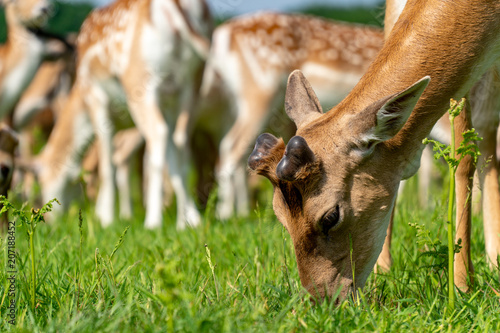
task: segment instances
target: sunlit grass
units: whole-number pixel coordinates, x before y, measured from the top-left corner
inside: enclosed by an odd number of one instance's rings
[[[131,221],[116,221],[110,228],[102,229],[88,208],[83,211],[82,238],[79,227],[78,207],[52,225],[40,224],[36,230],[37,276],[36,310],[31,311],[29,287],[29,248],[25,231],[21,226],[17,231],[17,323],[15,328],[8,323],[5,269],[0,270],[1,331],[17,328],[29,331],[90,332],[106,331],[119,332],[211,331],[216,332],[262,331],[266,332],[315,331],[363,332],[370,331],[398,332],[402,330],[421,331],[500,331],[500,302],[498,272],[490,271],[486,263],[480,215],[474,217],[472,253],[476,271],[476,285],[469,294],[458,294],[455,312],[451,317],[445,316],[447,301],[445,269],[432,266],[434,258],[421,255],[424,250],[416,246],[415,231],[408,223],[424,224],[444,241],[446,236],[441,217],[446,215],[446,194],[436,193],[432,210],[419,209],[415,199],[416,185],[412,180],[399,201],[394,229],[393,252],[394,267],[390,273],[376,276],[372,274],[357,302],[346,301],[339,306],[329,302],[314,305],[300,285],[292,244],[288,235],[277,221],[270,207],[263,207],[250,218],[231,220],[223,224],[213,217],[213,209],[209,209],[202,227],[176,232],[172,208],[166,211],[163,229],[155,231],[144,230],[141,216]],[[6,243],[2,240],[0,265],[6,266]]]

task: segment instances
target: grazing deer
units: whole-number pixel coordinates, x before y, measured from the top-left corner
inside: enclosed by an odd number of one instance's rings
[[[46,42],[46,38],[39,35],[36,30],[46,21],[50,12],[50,2],[47,0],[0,0],[0,5],[4,5],[8,32],[7,42],[0,47],[0,119],[10,114],[25,89],[33,78],[42,61],[47,55]]]
[[[110,224],[114,217],[114,206],[115,194],[114,181],[115,169],[112,162],[112,146],[113,124],[109,109],[110,103],[125,98],[132,119],[145,140],[149,158],[147,167],[148,187],[145,225],[149,228],[158,228],[162,222],[162,205],[163,173],[167,160],[177,201],[177,226],[196,225],[200,222],[200,216],[186,186],[187,152],[186,137],[182,131],[173,132],[178,123],[185,124],[189,122],[191,105],[196,91],[195,78],[202,65],[202,59],[208,52],[211,21],[206,3],[201,0],[180,1],[176,0],[119,0],[108,6],[92,12],[83,24],[77,42],[77,76],[64,112],[59,117],[48,143],[39,160],[42,166],[39,174],[44,198],[61,197],[79,172],[82,154],[94,134],[99,142],[99,168],[100,184],[96,207],[96,213],[104,226]]]
[[[312,86],[318,90],[320,101],[325,105],[333,105],[341,101],[359,80],[384,43],[382,31],[374,27],[334,22],[310,16],[298,15],[288,15],[268,12],[236,18],[220,26],[214,31],[211,50],[204,78],[203,91],[206,92],[216,73],[221,77],[236,109],[236,119],[222,140],[220,146],[220,160],[216,178],[219,188],[219,203],[217,208],[219,217],[226,219],[233,214],[236,205],[239,215],[245,215],[248,210],[248,203],[243,156],[259,132],[271,117],[271,107],[286,85],[286,78],[293,69],[301,69],[310,78]]]
[[[285,146],[284,142],[269,134],[260,136],[249,159],[250,168],[270,179],[274,187],[274,212],[289,232],[294,245],[301,282],[309,292],[320,297],[332,296],[342,287],[340,296],[345,297],[364,284],[382,248],[400,180],[411,176],[418,168],[423,139],[447,109],[450,98],[458,99],[467,95],[475,83],[481,79],[472,94],[484,97],[474,112],[482,112],[481,122],[474,124],[486,141],[481,146],[484,155],[490,156],[496,165],[495,155],[488,153],[496,143],[486,135],[490,128],[498,128],[498,72],[495,66],[500,54],[500,3],[480,0],[426,1],[409,0],[380,52],[364,76],[348,96],[338,105],[324,115],[310,84],[300,72],[293,72],[289,79],[285,100],[286,112],[297,125],[297,135]],[[462,248],[455,258],[455,280],[458,287],[466,287],[468,275],[472,273],[470,254],[470,203],[466,199],[474,168],[470,159],[465,158],[457,171],[457,238],[462,239]],[[489,260],[495,264],[500,252],[500,220],[497,176],[493,181],[484,181],[491,189],[483,188],[486,249]],[[470,118],[465,111],[456,121],[457,133],[471,127]],[[493,177],[496,171],[492,168],[483,178]]]

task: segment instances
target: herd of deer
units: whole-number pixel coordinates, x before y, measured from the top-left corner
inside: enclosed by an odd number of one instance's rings
[[[188,186],[188,171],[193,155],[189,143],[198,135],[198,125],[215,128],[220,142],[215,178],[219,188],[217,212],[221,219],[247,214],[249,203],[245,162],[251,143],[262,129],[277,117],[276,106],[284,101],[286,112],[298,129],[287,145],[271,134],[261,134],[247,162],[251,170],[268,178],[274,187],[273,207],[277,217],[289,232],[294,245],[301,282],[311,294],[322,297],[335,294],[340,287],[342,299],[364,284],[375,263],[387,270],[391,262],[389,250],[392,214],[400,181],[413,175],[419,167],[423,141],[446,111],[449,98],[469,97],[465,113],[455,122],[458,132],[474,126],[484,138],[479,147],[490,163],[481,162],[479,177],[482,193],[487,257],[494,268],[500,253],[500,196],[496,156],[500,79],[496,61],[500,53],[500,3],[492,1],[387,0],[384,32],[372,27],[337,23],[309,16],[262,13],[232,19],[213,30],[211,17],[205,0],[117,0],[106,8],[94,10],[84,22],[75,42],[76,61],[65,44],[46,35],[39,30],[51,11],[49,0],[0,0],[5,8],[9,40],[0,50],[0,117],[22,134],[18,136],[6,125],[0,128],[0,189],[5,195],[13,173],[14,154],[18,154],[26,183],[29,170],[36,175],[45,201],[57,197],[65,208],[79,189],[78,181],[82,168],[98,170],[99,184],[95,212],[104,227],[115,219],[116,186],[120,195],[120,216],[131,217],[129,178],[131,158],[145,143],[144,166],[145,227],[161,227],[166,183],[171,184],[177,201],[177,228],[199,225],[201,218]],[[457,236],[463,243],[455,261],[456,285],[464,291],[473,281],[473,268],[470,255],[471,213],[469,196],[475,165],[465,157],[457,171]],[[30,158],[30,124],[34,122],[47,122],[48,141],[40,154]],[[221,92],[231,106],[213,116],[202,107],[209,104],[215,90]],[[449,141],[449,135],[438,129],[436,136]],[[337,105],[323,115],[322,106]],[[276,125],[278,131],[292,132]]]

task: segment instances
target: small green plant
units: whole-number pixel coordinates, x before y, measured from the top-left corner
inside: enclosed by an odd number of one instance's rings
[[[7,292],[10,284],[7,280],[8,249],[4,239],[0,247],[0,282],[0,332],[133,332],[137,331],[198,332],[267,332],[318,331],[324,332],[407,331],[500,332],[500,303],[498,275],[491,271],[484,259],[475,260],[476,282],[470,292],[457,297],[454,316],[447,316],[447,251],[436,260],[432,255],[422,254],[422,245],[414,242],[414,230],[406,224],[396,224],[394,235],[393,270],[386,274],[369,276],[363,292],[357,291],[356,299],[335,302],[341,292],[340,288],[324,302],[318,302],[303,291],[289,235],[276,220],[270,207],[258,209],[262,217],[261,227],[256,215],[226,223],[214,218],[209,226],[194,230],[176,231],[175,214],[166,214],[162,232],[153,233],[143,227],[143,216],[139,214],[130,221],[131,226],[112,258],[116,285],[113,281],[108,260],[126,226],[116,222],[106,228],[95,225],[95,232],[91,231],[93,209],[83,206],[82,213],[81,274],[77,282],[80,251],[78,210],[74,209],[50,225],[41,225],[36,230],[35,246],[37,271],[36,318],[32,315],[30,293],[30,245],[19,232],[16,247],[18,278],[16,287],[16,325],[9,324],[7,315],[12,298]],[[411,221],[438,221],[434,211],[413,209],[413,198],[403,197],[399,201],[398,220]],[[484,236],[481,228],[472,228],[472,250],[476,253],[483,252]],[[443,223],[426,224],[433,241],[444,227]],[[212,271],[206,257],[205,242],[209,248],[219,293],[217,298]],[[285,278],[285,255],[288,270],[289,286]],[[419,257],[432,266],[421,267]],[[16,229],[26,235],[24,227]]]
[[[450,107],[448,111],[451,129],[451,138],[449,146],[433,140],[427,139],[422,140],[424,144],[433,143],[434,156],[436,159],[443,158],[448,165],[450,177],[449,196],[447,221],[448,239],[448,290],[449,294],[448,309],[452,314],[455,306],[454,275],[454,256],[456,248],[454,241],[454,229],[455,229],[453,216],[454,214],[455,190],[455,175],[459,164],[465,156],[470,155],[475,165],[480,154],[476,141],[483,140],[477,134],[474,128],[462,133],[463,139],[458,148],[455,147],[455,141],[454,120],[464,108],[466,100],[463,97],[460,102],[450,99]]]
[[[77,292],[76,299],[76,306],[78,310],[79,308],[80,292],[80,285],[82,278],[82,258],[83,236],[83,220],[82,211],[80,208],[79,212],[78,221],[79,233],[80,237],[79,248],[79,260],[76,283],[76,288]]]
[[[283,263],[282,268],[284,281],[284,285],[285,285],[287,289],[287,293],[290,295],[292,294],[290,282],[290,276],[288,268],[289,264],[288,266],[286,251],[287,246],[286,243],[287,240],[286,235],[286,231],[285,226],[281,228],[282,233],[281,233],[283,249]]]
[[[6,213],[10,210],[13,216],[20,220],[21,222],[20,226],[25,226],[29,243],[29,254],[31,266],[30,294],[32,311],[35,316],[37,283],[36,276],[37,269],[36,265],[35,256],[36,255],[34,246],[35,232],[39,223],[45,222],[44,214],[53,210],[53,202],[61,203],[56,199],[52,199],[40,209],[31,208],[29,213],[23,208],[19,209],[14,207],[14,205],[3,196],[0,196],[0,203],[4,204],[0,211],[0,215]]]
[[[416,242],[419,247],[427,249],[419,256],[424,257],[429,257],[435,260],[434,262],[428,265],[421,266],[420,268],[424,268],[445,269],[448,257],[448,246],[442,243],[437,237],[433,238],[430,230],[423,225],[416,223],[408,223],[408,225],[416,230]]]

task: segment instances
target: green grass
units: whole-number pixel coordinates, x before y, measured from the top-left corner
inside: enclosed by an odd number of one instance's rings
[[[139,210],[137,219],[130,221],[117,221],[109,228],[103,230],[93,217],[90,209],[84,209],[81,239],[77,206],[54,224],[40,224],[36,230],[35,247],[37,262],[37,276],[36,311],[31,311],[29,290],[31,273],[29,261],[29,245],[24,227],[18,227],[16,240],[17,262],[17,322],[15,327],[8,323],[6,289],[8,285],[5,268],[0,270],[0,330],[58,332],[163,332],[167,331],[208,332],[289,332],[293,331],[384,332],[417,331],[492,332],[500,330],[500,297],[493,289],[499,292],[498,272],[490,271],[485,263],[484,240],[479,216],[474,219],[473,259],[476,270],[476,285],[469,294],[458,294],[456,309],[451,317],[446,315],[447,297],[445,268],[433,266],[436,259],[421,255],[423,250],[416,245],[416,230],[407,223],[425,224],[433,234],[445,239],[445,224],[438,221],[446,214],[445,195],[435,195],[435,208],[431,210],[418,209],[414,195],[416,186],[412,181],[399,203],[394,230],[393,253],[394,267],[389,274],[371,275],[358,301],[345,301],[339,307],[328,301],[314,305],[301,287],[290,237],[277,221],[270,207],[261,208],[256,216],[222,223],[214,219],[210,208],[202,226],[196,229],[176,232],[172,208],[166,211],[163,229],[156,231],[145,230],[142,225],[143,212]],[[0,248],[0,265],[6,268],[7,246],[3,236]],[[270,200],[271,191],[263,194]]]

